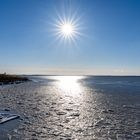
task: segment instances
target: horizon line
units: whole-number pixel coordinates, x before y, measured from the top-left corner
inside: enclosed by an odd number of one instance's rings
[[[31,76],[137,76],[135,77],[139,76],[140,76],[140,75],[112,75],[110,74],[111,75],[104,74],[98,75],[100,74],[84,74],[74,75],[76,74],[72,75],[68,74],[67,75],[63,74],[16,74],[18,75]]]

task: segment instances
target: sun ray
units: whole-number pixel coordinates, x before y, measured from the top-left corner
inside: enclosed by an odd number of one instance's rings
[[[66,15],[67,14],[63,12],[61,15],[58,11],[56,14],[57,14],[57,18],[56,18],[54,23],[53,24],[54,28],[53,29],[54,35],[58,38],[56,39],[60,39],[61,43],[63,41],[65,43],[73,44],[73,47],[76,43],[76,40],[80,38],[81,34],[80,20],[81,16],[78,16],[77,12],[75,12],[71,11],[70,14]]]

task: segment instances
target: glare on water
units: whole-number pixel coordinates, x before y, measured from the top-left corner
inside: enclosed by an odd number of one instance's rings
[[[66,93],[69,94],[69,93],[73,95],[79,94],[81,91],[81,87],[79,82],[77,81],[81,79],[81,77],[75,76],[59,76],[58,78],[57,76],[58,84],[57,82],[58,87]]]

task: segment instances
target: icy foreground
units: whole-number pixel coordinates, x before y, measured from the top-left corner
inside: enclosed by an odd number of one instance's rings
[[[24,83],[12,85],[0,86],[0,111],[14,113],[19,114],[20,118],[8,122],[4,124],[0,124],[0,139],[4,140],[8,139],[17,140],[69,140],[73,139],[78,140],[134,140],[140,140],[140,78],[134,79],[111,79],[99,78],[87,77],[83,79],[78,77],[54,77],[47,77],[31,78],[35,80]]]

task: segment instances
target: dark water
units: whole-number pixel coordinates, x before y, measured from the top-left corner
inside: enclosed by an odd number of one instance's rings
[[[58,140],[68,140],[72,139],[77,140],[140,140],[140,77],[124,76],[126,77],[120,76],[64,76],[40,76],[36,77],[29,77],[34,81],[13,86],[8,86],[0,89],[2,94],[1,99],[3,94],[9,96],[11,103],[10,103],[5,99],[1,104],[1,106],[12,105],[11,109],[23,116],[23,120],[19,126],[19,128],[16,128],[16,132],[10,133],[13,139],[17,139],[21,138],[25,139]],[[9,94],[9,92],[14,94],[14,97]],[[17,103],[17,100],[22,103],[21,104]]]

